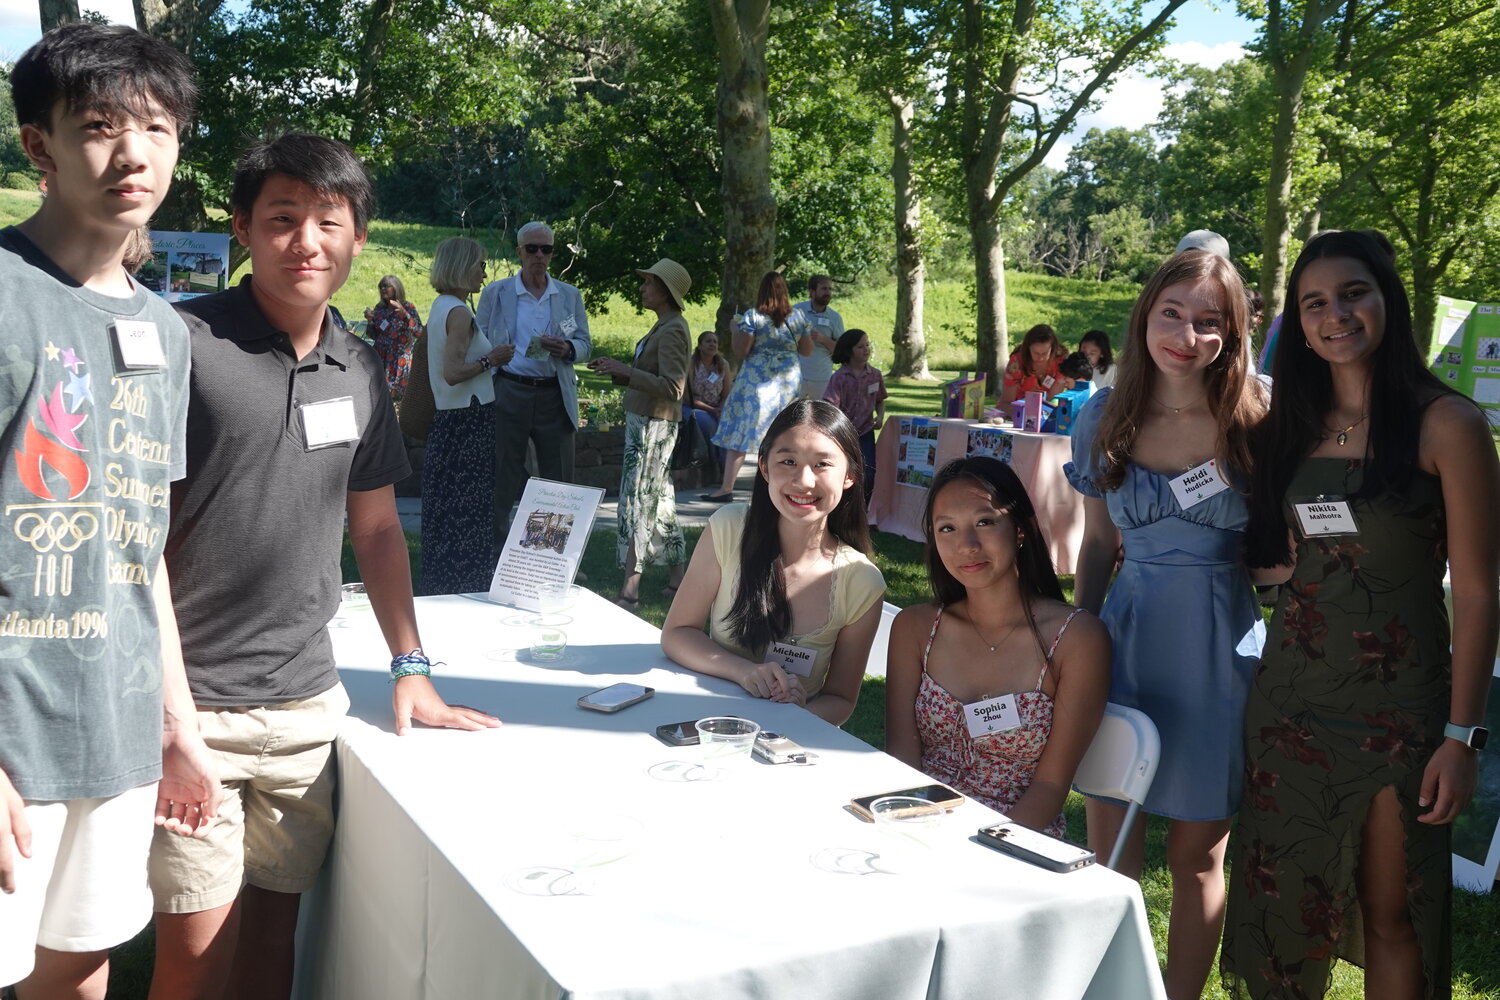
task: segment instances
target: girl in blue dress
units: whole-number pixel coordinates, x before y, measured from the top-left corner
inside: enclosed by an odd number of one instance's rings
[[[1167,995],[1174,1000],[1200,997],[1218,943],[1225,905],[1223,862],[1228,830],[1240,799],[1243,714],[1265,632],[1241,550],[1248,513],[1243,490],[1250,467],[1248,433],[1267,408],[1263,390],[1251,372],[1244,285],[1227,259],[1194,249],[1171,257],[1149,280],[1133,309],[1116,386],[1097,393],[1081,413],[1074,434],[1069,479],[1085,497],[1085,536],[1076,574],[1076,605],[1099,614],[1113,638],[1110,701],[1144,710],[1161,732],[1161,763],[1143,810],[1172,820],[1167,846],[1173,893],[1168,943]],[[1110,851],[1124,815],[1123,805],[1091,800],[1088,812],[1089,845],[1103,857]],[[1121,864],[1124,874],[1140,876],[1146,825],[1135,824]],[[1112,586],[1109,578],[1123,541],[1124,559]]]
[[[724,474],[719,492],[700,494],[703,500],[726,502],[732,500],[736,479],[747,453],[759,450],[761,440],[775,417],[800,394],[801,379],[799,356],[809,356],[812,350],[811,325],[805,314],[790,305],[787,287],[780,272],[767,272],[759,287],[756,307],[745,312],[735,323],[732,349],[744,362],[721,409],[719,425],[711,443],[725,451]]]

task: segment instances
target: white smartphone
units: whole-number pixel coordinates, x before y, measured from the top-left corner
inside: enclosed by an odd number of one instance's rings
[[[607,713],[612,713],[650,698],[654,695],[654,688],[628,683],[618,683],[590,693],[579,698],[577,702],[579,707]]]
[[[1011,821],[982,828],[978,832],[978,838],[983,844],[1008,855],[1053,872],[1075,871],[1096,863],[1094,852],[1033,830]]]

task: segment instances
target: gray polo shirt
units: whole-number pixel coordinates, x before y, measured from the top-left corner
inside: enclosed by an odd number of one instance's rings
[[[821,334],[837,341],[845,331],[841,314],[829,307],[820,312],[814,312],[809,299],[795,304],[794,308],[801,310],[808,318],[814,329]],[[802,376],[806,380],[826,381],[831,378],[834,368],[831,358],[831,351],[814,342],[812,353],[806,357],[799,357]]]
[[[286,334],[273,328],[254,302],[247,276],[238,287],[178,305],[191,335],[193,368],[187,438],[187,477],[173,490],[171,529],[166,554],[190,687],[198,705],[221,706],[280,703],[318,695],[338,682],[326,625],[336,612],[340,596],[340,558],[348,491],[368,491],[395,484],[410,472],[379,358],[370,347],[326,318],[321,343],[298,362]],[[351,399],[358,440],[321,447],[308,447],[308,405]]]

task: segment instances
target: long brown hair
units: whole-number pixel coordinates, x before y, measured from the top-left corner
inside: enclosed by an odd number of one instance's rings
[[[1016,351],[1016,355],[1022,371],[1026,375],[1039,375],[1047,373],[1045,369],[1041,372],[1033,371],[1032,359],[1030,353],[1030,347],[1035,344],[1049,344],[1049,366],[1067,357],[1068,351],[1062,344],[1053,327],[1046,324],[1037,324],[1026,333]]]
[[[776,327],[783,325],[792,312],[787,285],[782,275],[776,271],[770,271],[762,278],[757,295],[756,309],[769,318]]]
[[[714,336],[717,342],[717,334],[711,330],[704,330],[699,335],[691,359],[693,369],[702,364],[702,342],[705,337]],[[722,350],[716,350],[714,364],[710,367],[721,376],[726,376],[731,372],[726,358]]]
[[[1147,282],[1133,308],[1126,334],[1126,345],[1118,362],[1119,378],[1107,403],[1094,444],[1094,459],[1105,468],[1097,483],[1107,491],[1121,486],[1140,426],[1145,421],[1155,393],[1157,370],[1146,343],[1146,323],[1162,292],[1171,285],[1209,281],[1216,284],[1221,298],[1222,353],[1208,366],[1204,376],[1207,402],[1218,424],[1215,455],[1244,477],[1253,471],[1249,434],[1267,410],[1266,392],[1251,372],[1248,316],[1242,280],[1229,261],[1214,254],[1190,249],[1165,261]]]

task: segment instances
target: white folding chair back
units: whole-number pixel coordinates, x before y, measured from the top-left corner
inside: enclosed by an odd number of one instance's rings
[[[1154,723],[1140,710],[1108,702],[1098,731],[1076,772],[1074,783],[1079,792],[1129,801],[1128,808],[1107,864],[1112,869],[1116,868],[1129,832],[1154,779],[1160,757],[1160,738]]]
[[[888,602],[883,602],[880,620],[875,637],[872,644],[865,671],[867,676],[883,677],[886,675],[889,638],[892,622],[901,609]]]

